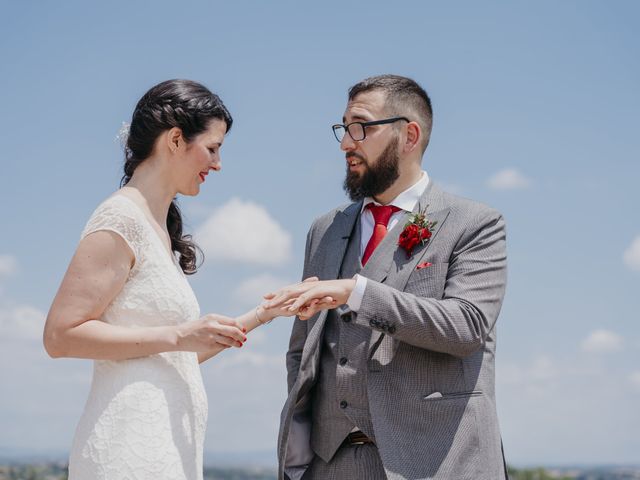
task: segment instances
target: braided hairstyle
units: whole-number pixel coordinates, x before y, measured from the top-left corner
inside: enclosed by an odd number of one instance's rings
[[[133,113],[125,148],[124,174],[121,181],[121,186],[126,185],[132,177],[137,167],[152,154],[156,140],[165,131],[175,127],[180,129],[183,137],[187,143],[199,134],[207,130],[211,121],[215,119],[225,121],[227,133],[230,129],[233,121],[231,115],[218,96],[199,83],[188,80],[173,79],[163,82],[151,88],[138,102]],[[175,198],[169,208],[167,219],[167,227],[171,242],[171,249],[179,254],[180,267],[186,275],[196,273],[198,254],[202,252],[192,239],[191,235],[183,235],[183,227],[182,216]]]

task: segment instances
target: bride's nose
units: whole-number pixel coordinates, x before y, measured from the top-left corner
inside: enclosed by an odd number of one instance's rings
[[[211,169],[217,172],[219,172],[221,169],[221,159],[219,158],[217,159],[211,163],[210,168]]]

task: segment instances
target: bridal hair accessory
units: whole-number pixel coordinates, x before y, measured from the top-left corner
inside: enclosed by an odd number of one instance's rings
[[[126,122],[122,122],[122,124],[116,136],[116,140],[118,140],[122,147],[126,148],[127,141],[129,136],[130,128],[130,124]]]
[[[407,256],[410,257],[414,249],[418,244],[423,245],[428,242],[432,235],[433,229],[437,223],[437,221],[429,221],[426,216],[427,205],[424,210],[420,209],[417,213],[414,213],[409,216],[409,220],[405,225],[399,238],[398,245],[404,249],[407,253]]]

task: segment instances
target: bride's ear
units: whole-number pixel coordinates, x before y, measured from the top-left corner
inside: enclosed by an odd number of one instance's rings
[[[165,137],[168,149],[172,153],[176,153],[180,147],[184,142],[181,129],[177,127],[174,127],[168,130]]]

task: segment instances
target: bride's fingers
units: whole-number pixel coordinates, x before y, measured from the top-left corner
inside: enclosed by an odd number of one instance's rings
[[[242,343],[224,335],[214,334],[212,337],[213,341],[218,344],[222,345],[226,347],[241,347]]]
[[[315,276],[311,277],[309,277],[305,279],[304,279],[302,283],[312,282],[319,281],[319,278]]]
[[[237,328],[244,333],[246,333],[246,328],[242,326],[239,322],[232,318],[225,318],[223,317],[218,320],[219,323],[225,325],[231,326]]]
[[[247,340],[247,338],[241,330],[236,326],[232,326],[219,324],[212,328],[217,334],[222,335],[229,338],[233,340],[241,343]]]
[[[274,298],[275,297],[275,293],[268,293],[262,296],[266,300],[270,300]]]

